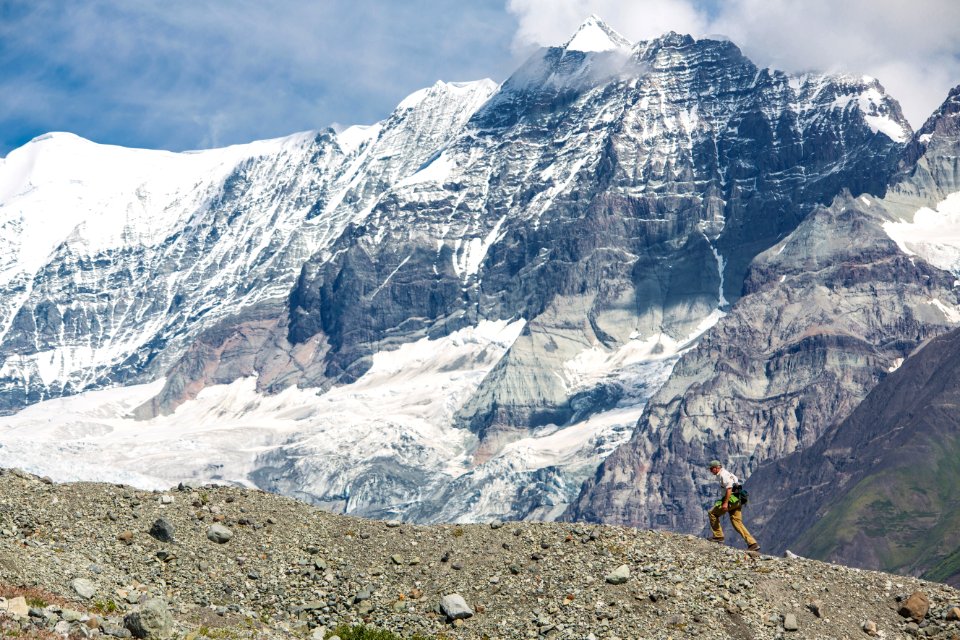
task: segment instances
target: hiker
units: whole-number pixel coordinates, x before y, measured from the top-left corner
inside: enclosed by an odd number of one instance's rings
[[[708,512],[712,534],[711,540],[722,544],[724,540],[724,534],[721,527],[720,520],[724,513],[728,513],[733,527],[744,539],[749,551],[759,551],[760,547],[744,525],[741,511],[743,506],[740,495],[742,488],[738,479],[730,472],[724,469],[718,460],[714,460],[710,463],[710,472],[717,476],[723,495]]]

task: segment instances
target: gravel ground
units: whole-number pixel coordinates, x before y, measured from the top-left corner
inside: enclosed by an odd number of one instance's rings
[[[0,602],[1,627],[7,635],[52,633],[74,637],[145,635],[152,637],[292,637],[321,638],[339,624],[363,624],[410,636],[457,638],[758,638],[936,638],[959,638],[960,592],[941,584],[803,559],[757,555],[690,536],[589,524],[516,522],[467,525],[418,526],[335,515],[286,497],[235,487],[182,487],[152,493],[123,486],[89,483],[56,484],[12,469],[0,471],[0,581],[9,593]],[[28,597],[31,612],[16,612],[13,587],[64,597],[66,605]],[[155,630],[138,628],[135,618],[160,605],[171,620]],[[929,610],[900,614],[909,595],[920,591],[929,602]],[[450,600],[441,608],[442,597],[460,594],[468,610],[457,614]]]

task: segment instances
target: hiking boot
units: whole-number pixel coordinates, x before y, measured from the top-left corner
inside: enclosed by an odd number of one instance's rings
[[[756,543],[749,544],[747,548],[749,551],[758,552],[760,551],[760,547],[758,543],[754,542]]]
[[[724,544],[724,538],[720,538],[712,537],[708,539],[712,542],[720,544]]]

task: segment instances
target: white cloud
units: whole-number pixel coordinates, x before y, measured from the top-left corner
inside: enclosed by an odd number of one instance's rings
[[[960,3],[950,0],[848,0],[841,3],[830,0],[806,0],[802,3],[788,0],[728,0],[714,24],[716,29],[729,35],[756,62],[793,71],[816,69],[863,73],[877,77],[892,96],[900,101],[911,124],[918,127],[946,97],[948,90],[960,81]]]
[[[699,34],[705,32],[708,22],[704,14],[686,0],[632,0],[628,3],[621,0],[508,0],[507,6],[509,11],[517,16],[519,23],[514,46],[521,49],[531,45],[556,45],[565,42],[588,15],[594,13],[631,41],[653,38],[671,30],[683,33]]]
[[[757,64],[792,71],[839,71],[876,76],[903,106],[906,117],[917,128],[945,98],[950,88],[960,82],[960,2],[949,0],[846,0],[842,3],[829,0],[729,0],[709,2],[687,0],[508,0],[507,9],[519,19],[515,45],[518,49],[531,44],[554,45],[565,41],[584,17],[594,12],[632,41],[652,38],[671,30],[696,36],[721,33],[730,38]]]

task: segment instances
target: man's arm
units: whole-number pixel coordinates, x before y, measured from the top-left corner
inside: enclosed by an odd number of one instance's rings
[[[732,488],[726,488],[721,507],[725,510],[728,510],[728,506],[729,500],[732,494]]]

